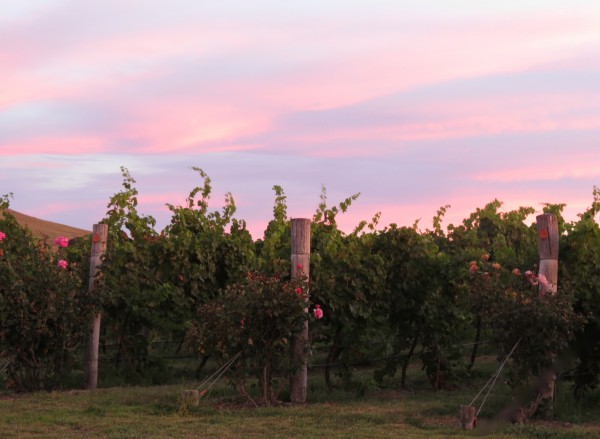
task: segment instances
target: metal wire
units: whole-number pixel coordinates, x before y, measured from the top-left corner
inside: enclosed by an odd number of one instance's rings
[[[502,370],[506,363],[513,353],[519,344],[522,338],[521,336],[517,341],[507,356],[501,364],[497,370],[483,387],[480,391],[471,402],[468,406],[472,406],[475,401],[481,394],[485,388],[489,386],[488,390],[475,416],[477,417],[486,401]]]
[[[242,351],[240,351],[224,364],[215,372],[209,377],[202,381],[196,388],[197,391],[206,384],[210,383],[204,391],[208,391],[220,378],[224,374],[240,355],[241,355]]]

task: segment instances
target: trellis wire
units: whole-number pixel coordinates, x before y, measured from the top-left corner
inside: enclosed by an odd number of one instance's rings
[[[196,388],[197,391],[206,384],[209,384],[207,388],[205,389],[203,393],[206,393],[220,378],[231,366],[240,355],[241,355],[242,351],[240,351],[224,364],[215,372],[209,377],[202,381]]]

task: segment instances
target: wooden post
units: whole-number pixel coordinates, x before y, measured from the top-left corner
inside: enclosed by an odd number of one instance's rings
[[[552,295],[557,294],[558,270],[559,240],[558,223],[556,214],[543,214],[536,217],[538,232],[538,244],[540,259],[540,263],[538,275],[544,275],[548,283],[544,286],[540,281],[539,288],[541,294],[548,293]],[[538,400],[544,399],[549,400],[551,409],[554,401],[554,393],[556,377],[552,372],[545,371],[539,379],[544,383],[543,388],[538,395]],[[534,409],[537,410],[538,401]]]
[[[97,388],[98,376],[98,361],[101,315],[99,312],[95,317],[93,322],[92,329],[85,355],[86,379],[85,388],[89,390],[93,390]],[[108,230],[108,225],[104,224],[95,224],[93,227],[90,265],[89,282],[88,287],[89,291],[93,291],[95,286],[95,278],[98,272],[102,256],[106,249]]]
[[[545,288],[540,283],[540,292],[547,292],[553,295],[557,293],[558,263],[559,241],[558,224],[556,215],[552,214],[543,214],[536,217],[538,232],[538,244],[540,259],[539,274],[546,277],[548,284]]]
[[[476,411],[474,406],[467,406],[461,405],[460,410],[460,420],[461,426],[463,430],[471,430],[475,428],[477,423],[476,415]]]
[[[300,332],[296,335],[292,341],[292,363],[298,367],[292,374],[290,382],[290,400],[294,403],[305,403],[307,399],[308,366],[308,344],[309,340],[308,323],[308,318],[303,323]],[[291,219],[291,277],[294,279],[302,275],[309,278],[310,254],[310,242],[311,220],[302,218]],[[308,314],[308,307],[304,310]]]

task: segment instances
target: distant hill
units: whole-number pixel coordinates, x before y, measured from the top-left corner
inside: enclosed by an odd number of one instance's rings
[[[92,233],[90,231],[69,226],[49,221],[46,221],[17,212],[11,209],[7,210],[13,215],[20,225],[24,226],[30,229],[35,236],[41,237],[48,236],[51,240],[59,236],[63,236],[71,239],[77,237],[82,237]]]

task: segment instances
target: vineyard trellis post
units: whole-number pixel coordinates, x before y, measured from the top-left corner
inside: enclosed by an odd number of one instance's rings
[[[290,400],[294,403],[305,403],[307,399],[308,365],[308,345],[309,341],[308,318],[302,322],[302,328],[295,336],[292,341],[292,360],[296,368],[292,373],[290,381]],[[291,277],[294,279],[304,275],[308,280],[309,275],[310,259],[310,242],[311,220],[302,218],[291,219]],[[308,306],[304,311],[308,314]]]
[[[544,275],[547,281],[547,285],[539,284],[540,293],[543,294],[547,293],[553,295],[557,293],[558,275],[559,237],[557,215],[545,213],[536,217],[538,233],[538,246],[540,258],[540,262],[538,275]],[[538,395],[538,399],[548,399],[553,405],[555,390],[556,374],[546,370],[541,373],[539,382],[543,383],[542,390]]]
[[[86,375],[85,388],[89,390],[93,390],[97,388],[98,376],[98,364],[99,344],[101,320],[101,314],[97,313],[94,318],[88,343],[85,353],[85,361]],[[95,287],[95,280],[98,272],[102,256],[106,250],[108,231],[108,225],[104,224],[95,224],[93,228],[91,250],[90,265],[89,282],[88,287],[89,291],[93,291]]]

